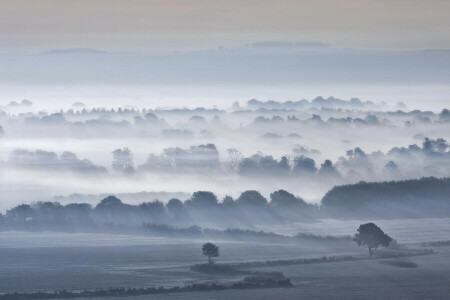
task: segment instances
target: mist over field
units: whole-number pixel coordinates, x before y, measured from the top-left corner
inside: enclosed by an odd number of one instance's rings
[[[71,1],[42,0],[30,2],[0,0],[0,299],[272,299],[446,299],[450,293],[450,45],[450,4],[446,1],[303,1],[207,1],[111,0]]]
[[[285,189],[312,203],[319,203],[324,194],[335,185],[362,181],[376,181],[410,179],[426,176],[445,177],[449,175],[447,142],[450,138],[448,110],[438,108],[434,110],[412,110],[403,102],[392,104],[355,98],[341,100],[332,96],[326,98],[318,96],[312,99],[277,101],[262,100],[234,101],[231,105],[188,108],[164,108],[126,105],[120,106],[88,106],[83,102],[75,101],[70,108],[55,108],[51,110],[36,110],[35,103],[29,100],[12,101],[3,106],[2,121],[2,147],[0,155],[4,170],[8,170],[1,187],[6,199],[0,204],[4,211],[11,206],[23,202],[47,201],[58,195],[65,196],[76,193],[86,194],[127,193],[144,191],[159,192],[183,192],[189,194],[207,187],[221,197],[228,195],[235,197],[245,190],[252,189],[261,191],[266,197],[274,190]],[[295,166],[301,157],[312,160],[305,172]],[[124,162],[113,151],[126,149],[127,153]],[[326,160],[333,172],[329,174],[321,169]],[[114,168],[113,159],[119,160],[118,164],[130,164]],[[267,169],[260,173],[258,164]],[[423,146],[427,138],[431,146]]]

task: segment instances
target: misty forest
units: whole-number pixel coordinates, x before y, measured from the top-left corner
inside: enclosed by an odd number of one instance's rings
[[[437,0],[423,1],[255,1],[194,1],[110,1],[0,0],[0,300],[39,299],[265,299],[448,299],[450,292],[450,40],[450,2]]]

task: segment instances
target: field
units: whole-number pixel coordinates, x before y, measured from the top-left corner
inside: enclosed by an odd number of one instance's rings
[[[190,271],[189,266],[206,261],[199,251],[204,240],[192,240],[169,238],[157,238],[140,236],[83,234],[0,232],[0,292],[25,292],[67,289],[73,290],[115,287],[183,286],[189,284],[203,282],[223,283],[242,279],[243,275],[208,275]],[[208,299],[213,297],[219,299],[238,299],[245,295],[251,299],[333,298],[383,299],[434,298],[443,298],[450,293],[450,280],[448,276],[450,268],[450,247],[433,247],[435,253],[430,255],[401,258],[268,267],[253,269],[257,271],[281,271],[294,283],[294,288],[285,288],[211,292],[202,292],[159,295],[152,295],[152,299]],[[367,250],[351,242],[323,242],[301,241],[291,244],[215,241],[220,246],[221,254],[217,260],[221,263],[268,260],[366,254]],[[449,237],[448,219],[430,219],[426,220],[404,220],[390,221],[387,232],[407,244],[409,248],[424,249],[418,243]],[[342,225],[337,229],[339,234],[344,232],[343,225],[352,223],[324,221],[321,226]],[[415,228],[428,228],[428,232],[408,237],[407,232],[418,232]],[[306,224],[312,234],[319,224]],[[149,297],[141,296],[128,299],[146,299]],[[329,234],[337,234],[329,228]]]
[[[448,274],[450,267],[450,247],[439,249],[436,254],[422,257],[415,257],[407,260],[417,263],[417,268],[406,268],[387,265],[377,260],[361,262],[345,262],[333,264],[323,264],[277,268],[290,278],[294,285],[294,288],[263,289],[238,291],[203,292],[193,293],[186,293],[152,296],[152,299],[187,299],[244,299],[260,299],[264,300],[275,299],[447,299],[450,292],[450,281]],[[129,300],[148,299],[148,297],[130,297]]]

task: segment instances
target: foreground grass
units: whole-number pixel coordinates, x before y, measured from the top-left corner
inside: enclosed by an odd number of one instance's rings
[[[104,289],[75,291],[65,290],[49,292],[12,293],[0,294],[0,300],[45,299],[97,298],[106,297],[116,297],[120,298],[134,296],[158,295],[175,293],[196,292],[209,292],[229,290],[238,290],[272,288],[287,288],[293,286],[290,279],[286,277],[280,272],[254,272],[241,269],[246,268],[281,266],[286,266],[300,264],[316,264],[348,261],[369,260],[385,259],[416,256],[426,255],[435,253],[429,249],[423,249],[421,250],[391,251],[379,251],[373,259],[366,256],[334,256],[315,258],[308,258],[281,260],[255,261],[227,264],[209,264],[195,265],[191,267],[192,271],[200,272],[210,274],[233,275],[250,275],[239,281],[228,284],[206,283],[201,283],[193,284],[181,287],[167,287],[131,288],[112,288]],[[402,266],[405,267],[414,267],[412,266]]]
[[[59,299],[82,298],[107,297],[125,297],[147,295],[152,295],[187,292],[214,291],[245,289],[270,288],[287,288],[293,286],[290,279],[286,278],[281,272],[271,272],[257,275],[247,276],[243,280],[226,285],[211,283],[212,284],[202,283],[194,284],[182,287],[174,287],[166,288],[162,287],[138,288],[114,288],[93,290],[71,291],[66,290],[50,292],[12,293],[4,294],[0,295],[0,299],[11,300],[34,299]]]

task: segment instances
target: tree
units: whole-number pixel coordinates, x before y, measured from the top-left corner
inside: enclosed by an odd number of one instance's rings
[[[423,143],[423,148],[424,152],[431,153],[445,153],[450,146],[445,139],[441,138],[434,140],[427,137],[426,137]]]
[[[222,205],[225,207],[234,207],[236,206],[236,202],[234,200],[231,196],[228,195],[223,198]]]
[[[112,152],[113,156],[113,159],[112,166],[114,170],[123,172],[127,173],[131,173],[134,172],[133,159],[132,151],[127,148],[122,148],[124,149],[116,149],[116,150]]]
[[[383,232],[378,226],[373,223],[367,223],[359,226],[355,235],[353,239],[359,246],[363,245],[368,247],[369,251],[370,257],[372,257],[372,249],[376,249],[380,246],[384,247],[388,247],[392,239],[392,238]]]
[[[258,191],[252,190],[242,192],[236,203],[242,206],[253,207],[263,207],[267,205],[267,201]]]
[[[169,200],[169,201],[166,205],[166,207],[170,214],[172,214],[176,215],[182,212],[184,205],[183,207],[183,203],[181,200],[174,198],[173,198]]]
[[[340,175],[340,174],[333,165],[331,161],[332,160],[325,160],[323,164],[321,164],[321,166],[318,172],[322,175],[334,176],[339,177]]]
[[[450,113],[449,109],[443,109],[439,116],[439,119],[442,121],[450,121]]]
[[[207,191],[196,191],[198,192],[194,192],[190,200],[190,204],[197,207],[203,207],[208,208],[212,207],[217,206],[218,202],[216,195],[211,192]]]
[[[316,173],[317,169],[314,160],[310,158],[303,155],[300,156],[295,158],[294,159],[294,166],[292,171],[295,173],[299,174]]]
[[[258,162],[251,158],[245,158],[241,160],[238,166],[238,170],[240,174],[245,175],[252,175],[259,174],[260,172],[260,168]]]
[[[270,194],[271,201],[270,204],[275,207],[292,209],[293,208],[306,207],[307,205],[305,201],[303,199],[296,197],[292,194],[284,190],[279,190]]]
[[[211,265],[213,263],[211,258],[214,257],[218,257],[219,255],[219,247],[212,243],[208,243],[210,242],[206,243],[202,246],[202,253],[203,255],[208,257],[208,261]]]

